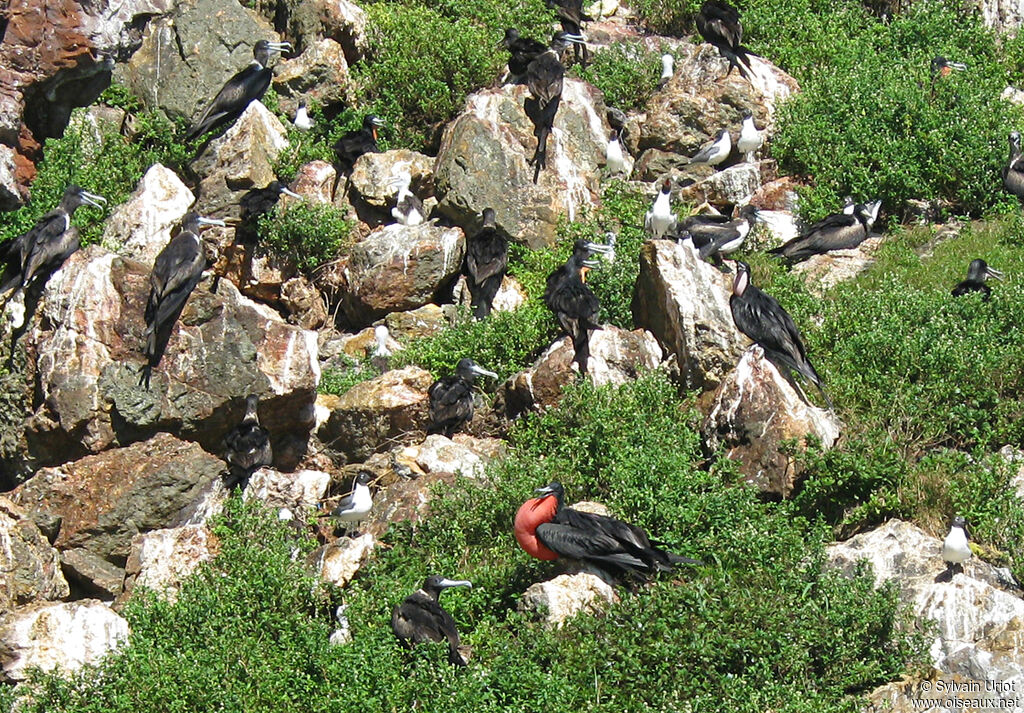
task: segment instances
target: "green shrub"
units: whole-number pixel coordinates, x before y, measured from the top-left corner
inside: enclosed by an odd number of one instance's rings
[[[352,226],[333,205],[303,201],[289,204],[278,203],[269,211],[260,217],[258,223],[258,234],[262,245],[272,252],[292,260],[302,270],[312,270],[338,257],[340,251],[344,249]]]
[[[702,4],[702,0],[633,0],[631,6],[645,26],[656,34],[682,37],[691,32],[695,32],[694,25],[694,19]]]
[[[338,395],[342,395],[351,389],[355,385],[379,376],[379,372],[368,363],[345,357],[341,360],[346,363],[341,368],[335,367],[323,369],[318,387],[318,393]]]
[[[642,108],[658,86],[661,68],[660,54],[647,50],[641,41],[617,41],[600,51],[592,53],[592,61],[585,69],[576,70],[581,78],[593,84],[604,93],[605,104],[627,111]]]

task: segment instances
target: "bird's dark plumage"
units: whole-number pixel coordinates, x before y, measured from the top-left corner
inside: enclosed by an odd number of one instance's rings
[[[466,662],[458,651],[459,637],[454,620],[449,613],[440,606],[438,599],[440,592],[449,587],[472,587],[469,581],[448,580],[435,574],[426,579],[420,589],[410,595],[393,610],[391,624],[393,632],[401,644],[407,648],[428,641],[439,642],[448,641],[448,663],[459,666],[465,666]]]
[[[716,47],[719,51],[730,63],[729,73],[735,66],[744,77],[749,79],[751,71],[748,54],[752,54],[741,45],[742,37],[742,27],[738,10],[733,6],[724,0],[705,0],[695,19],[698,31],[704,40]]]
[[[1021,147],[1021,136],[1019,132],[1014,131],[1009,134],[1010,155],[1007,163],[1002,170],[1003,182],[1005,189],[1020,199],[1024,199],[1024,158]]]
[[[582,38],[561,31],[554,34],[548,49],[530,62],[527,68],[526,80],[531,96],[525,100],[524,109],[534,125],[538,144],[531,162],[534,166],[534,183],[538,180],[540,170],[546,166],[546,155],[547,141],[553,126],[563,90],[564,70],[561,59],[561,55],[570,43],[581,42]]]
[[[287,188],[284,184],[276,179],[263,188],[254,188],[245,193],[240,200],[241,216],[243,224],[254,226],[257,220],[272,209],[278,202],[282,195],[286,195],[292,198],[301,200],[301,196]]]
[[[519,31],[514,28],[507,28],[502,44],[511,55],[508,64],[509,72],[512,77],[520,77],[525,74],[530,63],[549,48],[543,43],[520,35]]]
[[[589,355],[589,330],[602,328],[597,320],[600,306],[596,296],[585,282],[586,271],[595,265],[587,259],[595,252],[606,253],[610,248],[581,239],[576,241],[573,253],[564,265],[548,276],[543,299],[555,315],[563,329],[572,339],[575,353],[574,360],[578,365],[581,374],[586,374]]]
[[[488,316],[491,310],[493,300],[500,286],[508,265],[508,241],[496,229],[494,209],[486,208],[483,213],[481,229],[468,241],[466,252],[466,266],[467,280],[474,317],[482,319]]]
[[[460,427],[471,420],[474,414],[473,393],[472,389],[476,376],[489,376],[497,379],[497,374],[484,369],[468,358],[463,358],[459,362],[454,373],[443,377],[434,382],[428,390],[430,422],[427,433],[441,433],[449,437]]]
[[[344,134],[335,144],[334,149],[343,170],[351,170],[353,164],[358,157],[366,153],[378,153],[380,150],[377,143],[378,133],[378,128],[384,126],[384,122],[379,118],[371,114],[364,117],[361,128]]]
[[[201,136],[219,125],[236,120],[245,110],[251,102],[260,100],[271,83],[272,70],[267,66],[272,53],[291,48],[289,43],[260,40],[253,46],[253,61],[242,70],[229,79],[193,125],[186,137],[188,141]]]
[[[836,250],[854,248],[870,236],[872,226],[876,219],[882,201],[876,201],[871,203],[856,205],[852,214],[843,213],[833,214],[813,225],[802,235],[771,251],[792,263],[805,260],[814,255]]]
[[[791,317],[775,299],[750,283],[750,267],[745,263],[737,261],[737,273],[734,283],[733,294],[730,298],[730,307],[736,328],[763,348],[767,358],[774,363],[796,371],[816,385],[831,408],[831,403],[824,391],[822,381],[807,356],[801,336]]]
[[[682,222],[683,229],[689,234],[702,260],[712,259],[720,269],[725,269],[721,255],[730,253],[739,249],[752,228],[758,213],[754,206],[748,205],[737,210],[734,219],[730,221],[709,220],[691,217]]]
[[[252,473],[262,467],[272,465],[273,455],[268,431],[260,425],[257,412],[259,400],[257,395],[249,395],[246,400],[246,411],[241,422],[225,436],[225,461],[229,464],[230,478],[227,484],[230,488],[238,484],[244,489]]]
[[[951,292],[952,296],[959,297],[974,292],[981,292],[983,301],[989,301],[991,297],[991,288],[986,284],[986,280],[990,277],[1001,280],[1003,273],[990,267],[983,259],[975,259],[970,263],[966,279],[957,284]]]
[[[563,31],[568,34],[582,36],[583,24],[593,19],[584,12],[582,0],[547,0],[547,5],[555,11]],[[573,45],[574,49],[574,58],[584,69],[589,61],[589,51],[585,43],[578,43]]]

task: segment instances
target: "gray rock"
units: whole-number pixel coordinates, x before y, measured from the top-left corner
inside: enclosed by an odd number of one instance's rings
[[[267,507],[277,509],[286,508],[294,513],[302,513],[314,509],[319,501],[325,497],[331,479],[328,473],[311,470],[302,470],[286,473],[270,468],[262,468],[253,474],[243,494],[245,500],[255,499],[264,503]]]
[[[114,210],[104,227],[103,243],[120,254],[150,265],[171,239],[171,229],[178,225],[194,201],[194,195],[175,173],[160,164],[155,164],[148,169],[131,198]]]
[[[709,390],[715,388],[738,361],[747,341],[735,328],[728,303],[732,280],[710,264],[700,260],[689,244],[681,245],[665,240],[648,240],[641,248],[639,274],[633,307],[634,320],[639,325],[649,329],[670,354],[675,355],[685,384],[690,388]]]
[[[706,202],[717,205],[730,204],[734,205],[747,203],[751,197],[762,185],[761,172],[757,164],[751,163],[741,163],[719,171],[715,171],[707,177],[681,189],[679,197],[694,203]]]
[[[581,210],[594,205],[600,197],[599,173],[605,159],[608,130],[602,96],[594,87],[568,77],[564,83],[562,99],[548,143],[548,167],[540,172],[538,184],[533,183],[534,168],[527,164],[536,147],[533,126],[522,107],[529,91],[523,85],[511,85],[496,89],[485,89],[468,97],[466,110],[445,128],[435,168],[435,188],[439,200],[438,209],[459,225],[475,225],[482,210],[489,207],[495,209],[498,229],[508,237],[536,248],[554,244],[559,219],[574,220]]]
[[[272,86],[279,95],[280,109],[293,118],[300,101],[314,99],[322,105],[349,103],[355,102],[355,89],[350,76],[349,67],[341,46],[333,40],[325,38],[306,48],[297,58],[281,60],[276,68]]]
[[[454,315],[450,305],[440,306],[430,303],[416,309],[403,312],[393,312],[384,317],[384,324],[388,329],[391,336],[405,340],[410,340],[434,335],[448,327],[453,323]]]
[[[520,602],[520,609],[541,615],[547,628],[561,628],[568,619],[582,612],[598,613],[611,604],[619,602],[612,586],[593,573],[582,572],[574,574],[562,574],[549,581],[535,583],[525,591]]]
[[[295,324],[304,329],[316,329],[328,323],[329,316],[326,299],[309,279],[302,275],[297,275],[284,282],[281,286],[280,304],[289,314],[289,322]]]
[[[505,275],[492,303],[492,310],[497,312],[506,311],[512,312],[527,302],[528,297],[525,290],[515,278]],[[469,309],[472,300],[465,275],[460,275],[453,289],[453,300],[455,304]]]
[[[213,558],[219,551],[219,541],[205,525],[192,524],[179,527],[161,529],[138,535],[132,539],[130,553],[125,569],[124,596],[130,595],[135,587],[143,587],[158,594],[164,599],[171,602],[175,601],[183,581],[201,564]],[[118,603],[126,601],[123,596]]]
[[[0,539],[5,545],[0,551],[0,613],[37,600],[53,600],[65,598],[69,593],[69,587],[61,571],[59,554],[25,511],[5,496],[0,496]]]
[[[350,324],[357,327],[365,326],[391,312],[414,309],[430,302],[443,286],[451,282],[460,271],[465,250],[465,237],[460,228],[443,228],[425,224],[413,227],[391,224],[378,229],[352,248],[345,274],[348,287],[342,294],[342,308]]]
[[[713,452],[724,451],[725,456],[737,462],[739,470],[747,481],[763,492],[785,497],[789,495],[802,472],[790,445],[793,440],[805,446],[808,436],[816,437],[824,449],[830,448],[839,437],[842,426],[834,414],[805,402],[771,362],[764,358],[763,350],[755,345],[746,352],[734,371],[728,374],[716,392],[702,429],[707,449]]]
[[[122,593],[124,578],[124,569],[108,561],[101,556],[87,549],[79,547],[66,549],[61,552],[61,565],[78,599],[81,592],[104,601],[112,601]]]
[[[980,0],[977,6],[981,13],[984,24],[996,30],[1014,36],[1024,23],[1024,2],[1020,0]]]
[[[333,203],[333,192],[337,178],[337,171],[331,164],[324,161],[316,160],[300,167],[290,187],[295,192],[309,200],[322,203]]]

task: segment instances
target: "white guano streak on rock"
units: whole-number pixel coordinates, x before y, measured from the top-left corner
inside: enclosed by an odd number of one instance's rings
[[[439,240],[443,261],[443,268],[446,273],[452,268],[451,264],[458,245],[459,233],[457,229],[452,228],[447,230],[441,235]]]

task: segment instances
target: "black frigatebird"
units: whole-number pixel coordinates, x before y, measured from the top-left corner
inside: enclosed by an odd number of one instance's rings
[[[344,134],[334,145],[334,149],[343,170],[350,171],[355,160],[360,156],[366,153],[379,153],[378,141],[378,128],[386,125],[379,117],[369,114],[364,117],[361,128]]]
[[[548,276],[543,297],[545,303],[554,313],[562,328],[572,339],[574,350],[574,360],[578,366],[581,374],[586,374],[589,355],[589,330],[602,328],[597,320],[600,307],[597,297],[586,283],[586,273],[598,264],[588,259],[594,253],[608,253],[611,246],[596,244],[579,238],[574,244],[574,251],[565,264]]]
[[[1017,131],[1012,131],[1008,137],[1010,148],[1010,154],[1007,163],[1002,170],[1003,183],[1005,188],[1020,199],[1024,199],[1024,158],[1021,147],[1021,134]]]
[[[205,258],[198,233],[203,225],[225,226],[224,221],[205,218],[191,211],[182,220],[181,230],[156,257],[150,277],[151,288],[145,312],[146,325],[144,352],[147,362],[143,370],[141,382],[148,388],[152,369],[159,364],[174,326],[191,293],[200,280],[205,266]]]
[[[435,381],[428,389],[430,422],[426,433],[442,433],[449,438],[459,427],[473,419],[474,411],[472,386],[477,376],[489,376],[497,379],[497,374],[482,368],[470,358],[463,358],[458,363],[454,372]]]
[[[547,6],[555,11],[563,31],[570,35],[583,36],[583,22],[592,21],[592,17],[588,16],[583,9],[583,0],[547,0]],[[574,44],[574,61],[579,62],[584,69],[589,61],[589,51],[585,43]]]
[[[971,292],[981,292],[983,301],[989,301],[991,297],[991,288],[985,283],[989,276],[1002,281],[1003,272],[990,267],[983,259],[973,259],[969,266],[966,279],[957,284],[951,292],[952,296],[957,297],[965,295]]]
[[[662,543],[650,540],[646,532],[639,527],[612,517],[578,511],[564,505],[564,490],[560,482],[552,482],[548,486],[535,490],[541,496],[526,501],[518,510],[514,520],[514,534],[521,547],[535,559],[554,560],[560,557],[578,561],[615,578],[627,576],[643,580],[659,572],[671,571],[679,564],[702,564],[697,560],[680,556],[663,549]]]
[[[302,196],[289,189],[286,185],[275,179],[264,188],[255,188],[246,192],[239,201],[242,224],[249,226],[255,226],[257,220],[272,209],[278,202],[281,197],[286,195],[294,199],[302,200]]]
[[[467,276],[467,283],[471,297],[471,305],[474,317],[478,319],[486,319],[492,308],[492,303],[507,269],[508,261],[508,241],[497,229],[495,211],[488,207],[482,213],[482,227],[468,242],[466,252],[465,265]]]
[[[191,140],[202,135],[221,124],[236,120],[245,110],[251,102],[261,99],[268,88],[273,74],[268,65],[273,53],[291,49],[290,43],[260,40],[253,46],[253,60],[242,70],[229,79],[193,125],[186,136],[186,140]]]
[[[695,19],[698,31],[705,41],[717,48],[723,57],[729,61],[728,75],[735,66],[744,78],[750,79],[751,69],[748,55],[752,54],[741,45],[742,37],[742,27],[738,10],[733,6],[724,0],[705,0]]]
[[[552,129],[561,98],[565,71],[561,59],[561,55],[570,43],[580,43],[585,41],[580,35],[571,35],[559,30],[553,37],[548,49],[528,64],[526,76],[530,97],[525,100],[524,108],[535,127],[535,135],[538,141],[535,153],[530,162],[534,167],[534,183],[538,180],[540,170],[546,166],[547,140]]]
[[[763,349],[767,358],[774,363],[796,371],[816,385],[831,409],[832,403],[824,390],[822,381],[809,360],[798,329],[790,316],[775,299],[750,283],[750,266],[741,261],[737,261],[737,272],[730,301],[730,308],[736,327]]]
[[[451,580],[433,574],[425,579],[420,589],[410,595],[393,610],[391,624],[395,636],[404,647],[408,648],[426,641],[440,642],[448,640],[448,663],[459,666],[467,666],[459,651],[459,637],[454,620],[449,613],[440,606],[438,598],[442,590],[453,587],[472,587],[471,582],[463,580]]]
[[[803,261],[817,254],[822,254],[830,251],[857,247],[870,235],[872,227],[877,218],[881,203],[880,199],[869,203],[856,205],[851,213],[840,213],[831,215],[811,226],[805,233],[770,251],[791,263]]]
[[[262,467],[272,465],[273,455],[268,431],[260,425],[257,412],[260,398],[253,393],[246,398],[246,409],[242,420],[226,436],[224,442],[225,461],[228,462],[230,479],[225,484],[230,488],[237,485],[244,490],[253,472]]]
[[[530,63],[549,48],[543,43],[531,38],[522,37],[516,28],[506,28],[504,38],[500,43],[510,54],[508,65],[510,78],[518,78],[525,74]]]

